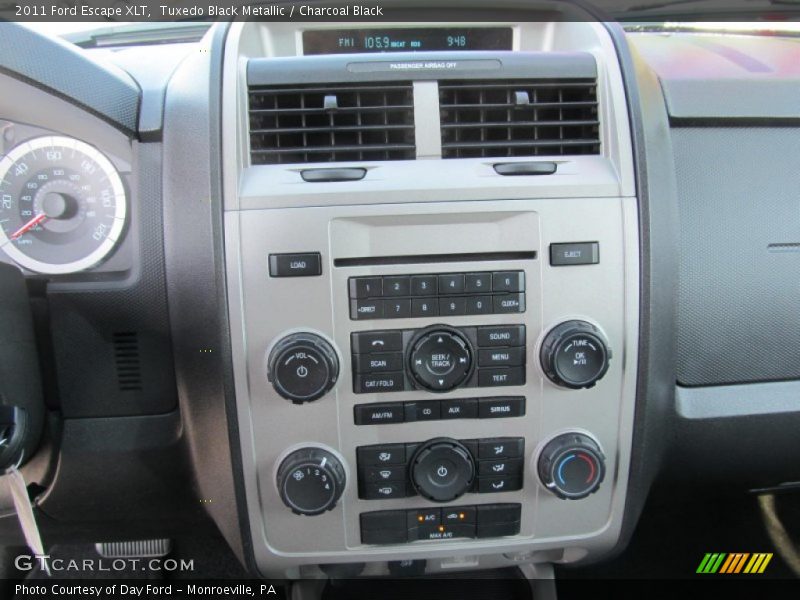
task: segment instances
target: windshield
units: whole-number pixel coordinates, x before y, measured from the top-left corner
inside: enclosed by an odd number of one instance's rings
[[[88,45],[89,40],[97,41],[97,35],[101,34],[105,39],[124,34],[128,36],[135,32],[161,32],[163,40],[151,37],[148,42],[166,41],[175,34],[174,28],[200,27],[201,34],[211,23],[119,22],[112,23],[106,22],[43,22],[39,23],[23,23],[28,27],[46,35],[63,37],[80,45]],[[800,34],[800,22],[794,21],[668,21],[646,20],[645,15],[637,11],[642,19],[630,19],[632,15],[623,11],[614,15],[622,21],[627,29],[636,30],[686,30],[709,31],[719,33],[765,34],[778,33]],[[128,42],[135,43],[135,39]]]

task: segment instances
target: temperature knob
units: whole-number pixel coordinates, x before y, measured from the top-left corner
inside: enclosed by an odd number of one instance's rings
[[[541,452],[538,462],[538,474],[543,484],[558,497],[565,499],[582,499],[597,490],[605,475],[604,456],[598,444],[589,436],[579,433],[568,433],[560,435],[549,442]]]
[[[542,345],[540,356],[543,371],[552,382],[559,386],[576,389],[593,387],[604,375],[608,369],[611,352],[604,337],[598,328],[585,321],[575,320],[562,323],[551,330],[547,335]]]
[[[279,341],[270,354],[269,361],[268,377],[277,393],[283,397],[295,403],[309,402],[324,396],[334,385],[339,375],[339,364],[335,351],[328,342],[318,335],[307,333],[296,333],[288,336]]]
[[[282,501],[295,513],[310,516],[317,515],[332,509],[342,494],[346,483],[346,477],[342,464],[332,453],[320,448],[304,448],[293,452],[282,461],[277,474],[277,484]]]

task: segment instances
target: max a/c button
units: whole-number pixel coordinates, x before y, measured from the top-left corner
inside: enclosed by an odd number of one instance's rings
[[[318,276],[322,274],[321,257],[320,253],[295,253],[291,254],[269,254],[269,271],[271,277],[289,277]]]

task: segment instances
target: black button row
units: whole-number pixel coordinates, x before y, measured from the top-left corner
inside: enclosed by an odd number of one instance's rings
[[[374,299],[352,299],[350,306],[351,319],[355,320],[452,316],[492,314],[508,314],[525,312],[525,293],[507,293],[507,294],[422,298]]]
[[[399,443],[357,447],[357,465],[359,477],[359,498],[367,500],[390,499],[408,497],[416,495],[408,476],[407,465],[420,443]],[[484,439],[461,440],[462,444],[467,447],[475,462],[478,472],[471,492],[480,493],[497,493],[522,489],[523,473],[524,438],[488,438]]]
[[[363,404],[354,406],[354,419],[356,425],[368,425],[451,419],[461,419],[517,417],[525,415],[525,397],[492,397],[490,398],[467,398],[440,400],[430,400],[403,402]]]
[[[524,271],[503,271],[497,272],[460,273],[445,274],[355,277],[349,278],[349,298],[407,297],[409,296],[424,297],[440,295],[521,292],[525,291]]]
[[[517,503],[504,503],[472,506],[455,506],[451,507],[367,512],[360,515],[361,534],[362,544],[378,544],[401,543],[423,540],[442,540],[458,538],[486,538],[516,535],[520,532],[521,514],[521,505]]]
[[[351,334],[354,393],[377,393],[403,391],[413,389],[404,372],[404,330],[356,332]],[[526,381],[525,365],[526,361],[526,331],[524,325],[499,325],[495,326],[466,327],[458,330],[477,343],[477,367],[475,376],[462,387],[495,387],[524,385]],[[408,340],[413,336],[414,330],[406,330]],[[384,422],[402,422],[402,420],[388,420]]]
[[[414,449],[420,444],[417,443],[392,443],[357,447],[357,461],[359,466],[404,465],[410,459]],[[490,438],[470,440],[460,442],[468,448],[473,456],[482,459],[517,458],[522,457],[524,452],[524,438]]]
[[[395,372],[375,373],[355,373],[354,378],[354,393],[360,394],[367,393],[374,393],[395,392],[414,389],[406,381],[404,372],[399,371]],[[524,366],[517,367],[477,368],[477,387],[489,387],[520,386],[526,384],[526,374]],[[468,384],[463,387],[474,387]]]
[[[377,331],[355,332],[351,334],[352,354],[377,353],[403,351],[403,330],[385,330]],[[476,327],[476,340],[479,348],[505,347],[516,347],[525,346],[526,340],[526,334],[525,325],[493,325]]]

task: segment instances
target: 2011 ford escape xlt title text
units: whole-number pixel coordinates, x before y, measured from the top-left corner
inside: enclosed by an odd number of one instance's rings
[[[82,10],[80,5],[0,7],[11,21],[0,23],[0,517],[0,589],[11,596],[373,598],[566,598],[597,594],[626,598],[656,581],[669,598],[728,586],[788,597],[800,572],[798,499],[800,354],[797,185],[800,174],[800,55],[793,3],[764,6],[661,1],[600,6],[560,1],[529,3],[252,3],[136,5],[128,23],[55,21],[51,10]],[[83,8],[124,10],[134,5],[87,2]]]

